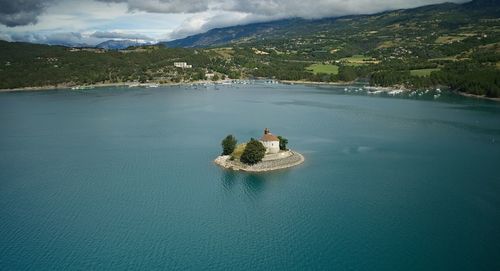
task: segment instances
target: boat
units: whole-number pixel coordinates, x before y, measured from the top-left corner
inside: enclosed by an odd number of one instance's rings
[[[96,88],[93,86],[77,86],[70,88],[73,90],[81,90],[92,89]]]

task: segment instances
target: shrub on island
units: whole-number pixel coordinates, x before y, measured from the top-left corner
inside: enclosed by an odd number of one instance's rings
[[[222,140],[221,144],[223,149],[222,155],[228,155],[232,154],[236,147],[237,142],[236,138],[232,135],[228,135],[227,137]]]
[[[241,156],[243,153],[247,143],[240,143],[242,144],[238,144],[235,149],[232,153],[230,159],[231,160],[233,161],[234,160],[240,161]]]
[[[280,150],[288,150],[287,147],[288,141],[289,140],[281,136],[278,136],[279,142],[279,146]]]
[[[246,164],[251,165],[255,164],[261,161],[265,154],[266,150],[266,149],[263,144],[259,141],[252,138],[251,139],[248,143],[247,143],[242,155],[241,156],[240,160],[241,162]]]

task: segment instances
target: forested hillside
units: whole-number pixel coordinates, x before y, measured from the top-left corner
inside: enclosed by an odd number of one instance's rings
[[[244,78],[259,77],[286,80],[303,80],[321,82],[349,82],[355,80],[363,80],[375,86],[402,86],[410,88],[425,88],[435,86],[446,86],[454,90],[492,97],[500,97],[500,9],[497,1],[487,0],[478,0],[461,5],[448,3],[421,7],[414,9],[390,11],[378,14],[353,16],[315,20],[293,19],[217,29],[198,35],[156,46],[132,47],[126,50],[112,51],[89,48],[72,48],[0,42],[0,88],[9,88],[63,84],[89,84],[105,82],[188,82],[205,78],[205,73],[215,73],[218,78]],[[193,69],[182,69],[172,66],[178,60],[193,65]],[[166,48],[170,47],[190,47],[188,48]]]

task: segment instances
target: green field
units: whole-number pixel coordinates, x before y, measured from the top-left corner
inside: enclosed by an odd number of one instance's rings
[[[241,156],[243,153],[246,146],[246,143],[240,143],[242,144],[238,144],[235,149],[231,155],[234,160],[238,160],[242,157]]]
[[[413,76],[425,77],[430,76],[430,74],[434,71],[438,71],[441,69],[437,68],[432,68],[428,69],[421,69],[411,70],[410,73]]]
[[[307,70],[311,71],[315,74],[323,73],[324,74],[334,74],[334,75],[338,74],[339,70],[339,67],[335,65],[325,64],[314,64],[306,68]]]
[[[435,43],[440,44],[444,44],[456,42],[460,41],[465,39],[467,37],[457,36],[440,36],[442,37],[438,37],[435,41]]]
[[[458,61],[457,56],[450,56],[446,57],[434,58],[429,59],[429,61]]]
[[[345,65],[354,66],[358,66],[370,64],[377,64],[379,61],[376,60],[371,58],[370,56],[360,55],[353,55],[353,56],[340,59],[340,61],[345,63]]]
[[[357,62],[362,62],[365,60],[363,59],[371,58],[364,55],[353,55],[353,56],[340,59],[342,60],[340,61]]]
[[[393,47],[397,46],[397,43],[395,41],[389,40],[391,41],[384,41],[379,44],[376,49],[390,48]]]

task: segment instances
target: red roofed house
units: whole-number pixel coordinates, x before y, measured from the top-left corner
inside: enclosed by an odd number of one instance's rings
[[[278,137],[270,133],[269,129],[265,127],[264,134],[261,138],[260,141],[264,146],[266,149],[266,154],[273,154],[278,153],[280,149],[279,146],[279,141]]]

